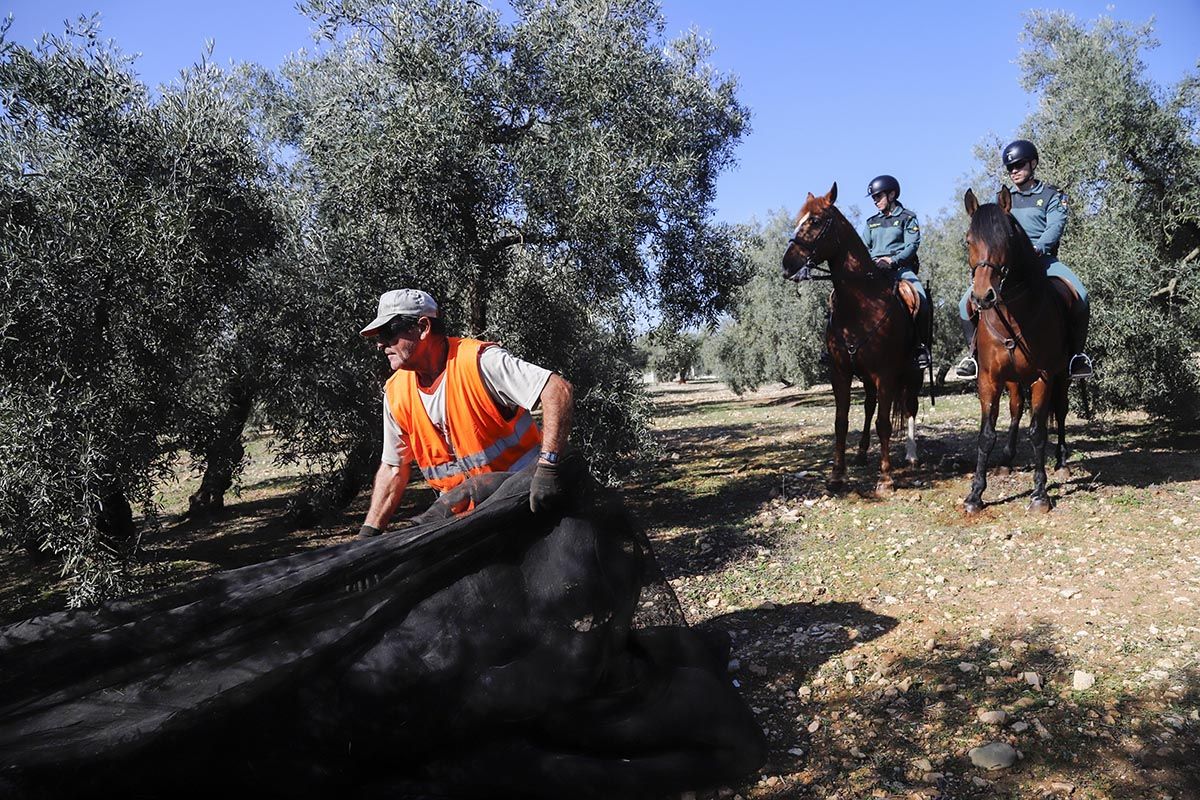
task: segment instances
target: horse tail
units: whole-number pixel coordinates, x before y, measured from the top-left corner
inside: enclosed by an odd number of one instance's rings
[[[923,382],[923,374],[920,368],[910,365],[906,370],[901,380],[892,408],[892,424],[893,430],[903,430],[908,418],[917,416],[920,392]]]

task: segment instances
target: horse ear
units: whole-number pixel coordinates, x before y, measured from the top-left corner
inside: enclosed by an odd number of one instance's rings
[[[807,193],[806,203],[815,199],[815,196],[810,192]]]
[[[1007,186],[1003,186],[997,196],[997,202],[1006,213],[1011,212],[1012,202],[1011,194]]]
[[[836,203],[837,193],[837,184],[835,180],[832,185],[831,189],[827,195],[826,198],[830,204]]]
[[[964,195],[964,201],[965,209],[968,215],[972,217],[979,207],[979,203],[972,189],[969,188]]]

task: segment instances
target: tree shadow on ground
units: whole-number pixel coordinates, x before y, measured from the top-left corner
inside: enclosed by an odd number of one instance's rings
[[[1179,671],[1162,683],[1112,692],[1105,685],[1074,690],[1074,666],[1055,641],[1056,627],[1043,623],[1024,630],[995,631],[990,638],[971,641],[939,641],[917,653],[875,648],[867,655],[857,655],[852,649],[873,636],[846,643],[840,664],[828,652],[798,668],[796,661],[814,654],[788,654],[790,625],[774,626],[775,641],[754,664],[761,675],[746,675],[744,692],[768,733],[770,757],[761,773],[773,777],[772,791],[752,782],[736,789],[764,797],[881,797],[983,798],[987,797],[1200,798],[1200,724],[1194,714],[1200,695],[1197,670]],[[988,771],[972,764],[969,749],[992,742],[1009,744],[1021,755],[1010,768]],[[872,612],[863,608],[858,619],[869,620]],[[1003,712],[983,719],[981,712]]]

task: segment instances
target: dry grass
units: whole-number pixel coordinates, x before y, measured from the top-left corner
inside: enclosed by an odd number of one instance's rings
[[[702,793],[700,797],[1176,798],[1200,797],[1196,604],[1200,604],[1200,438],[1195,431],[1166,430],[1138,415],[1070,425],[1073,477],[1050,488],[1058,506],[1047,516],[1025,511],[1031,480],[1028,469],[990,482],[983,514],[967,519],[960,510],[973,464],[977,401],[968,393],[942,397],[934,410],[923,400],[920,432],[923,467],[898,472],[896,493],[883,501],[872,496],[878,453],[872,449],[871,467],[852,468],[849,492],[831,497],[823,486],[831,451],[832,411],[829,391],[770,389],[739,398],[714,382],[654,386],[662,454],[627,482],[626,500],[651,531],[661,562],[693,624],[727,629],[735,638],[734,675],[769,734],[770,763],[743,785]],[[293,530],[285,520],[288,495],[298,486],[298,472],[271,463],[265,442],[256,442],[241,490],[222,519],[204,525],[179,518],[196,478],[187,475],[164,492],[163,530],[148,538],[142,576],[151,587],[347,539],[361,522],[366,498],[313,529]],[[22,555],[6,554],[0,596],[8,620],[62,605],[50,563],[31,570]],[[1022,758],[1008,770],[986,773],[971,765],[966,751],[989,740],[1012,743]],[[1071,688],[1076,670],[1095,676],[1095,686],[1079,692]],[[979,711],[1006,711],[1002,726],[979,722]],[[409,513],[431,499],[421,490],[405,499]],[[1025,441],[1017,461],[1030,459]]]
[[[738,398],[715,383],[656,387],[663,457],[644,473],[628,497],[652,521],[660,557],[692,622],[734,633],[736,676],[768,732],[772,757],[758,780],[732,789],[746,797],[968,797],[1183,798],[1199,796],[1196,607],[1200,602],[1200,463],[1195,432],[1164,431],[1137,415],[1090,424],[1069,420],[1072,477],[1051,487],[1058,506],[1047,516],[1025,511],[1032,478],[1028,469],[990,481],[985,512],[969,519],[960,511],[973,466],[978,403],[965,393],[922,404],[920,469],[899,471],[896,494],[881,501],[872,494],[879,457],[852,471],[850,492],[831,497],[823,485],[832,449],[832,407],[828,391],[768,390]],[[967,750],[988,741],[1006,741],[1022,754],[1014,768],[987,773],[971,765]],[[1083,692],[1072,689],[1076,670],[1094,675],[1095,685]],[[1005,710],[1003,725],[983,724],[978,713]],[[1032,457],[1024,442],[1017,463]]]

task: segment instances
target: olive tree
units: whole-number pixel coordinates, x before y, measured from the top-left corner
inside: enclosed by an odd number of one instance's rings
[[[0,383],[0,534],[6,542],[56,554],[73,581],[72,604],[86,603],[120,589],[125,556],[137,548],[134,507],[153,517],[153,487],[168,470],[173,437],[191,407],[183,392],[209,316],[224,303],[250,263],[273,245],[272,213],[259,184],[260,162],[226,93],[222,74],[203,59],[154,101],[132,71],[132,59],[99,38],[94,20],[83,19],[62,36],[47,36],[31,49],[0,39]]]
[[[606,473],[645,441],[646,402],[628,359],[640,309],[650,308],[672,327],[715,318],[743,278],[744,262],[738,230],[712,222],[715,177],[733,161],[733,149],[746,129],[748,112],[735,100],[735,81],[709,66],[710,45],[696,33],[665,41],[661,16],[654,2],[513,2],[507,14],[462,0],[405,0],[396,3],[314,0],[303,5],[327,38],[318,55],[301,54],[284,65],[262,98],[280,150],[294,155],[293,190],[308,201],[303,214],[292,345],[279,362],[289,379],[275,381],[264,410],[292,457],[324,465],[339,478],[320,502],[345,502],[377,462],[384,363],[357,334],[382,291],[416,285],[438,297],[453,332],[502,342],[518,355],[562,372],[576,386],[576,440],[599,471]]]
[[[1093,311],[1089,346],[1098,360],[1093,396],[1099,408],[1143,408],[1158,414],[1192,417],[1200,404],[1200,366],[1194,356],[1200,341],[1200,310],[1192,300],[1200,289],[1195,253],[1200,240],[1200,70],[1194,70],[1174,87],[1160,87],[1148,77],[1141,53],[1155,46],[1151,25],[1136,26],[1102,17],[1088,27],[1061,13],[1036,12],[1029,14],[1023,36],[1025,45],[1018,59],[1024,86],[1040,99],[1037,109],[1026,122],[1025,131],[1040,149],[1039,175],[1065,189],[1071,214],[1060,258],[1081,275],[1088,287]]]

